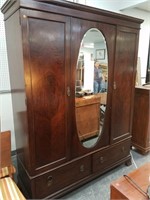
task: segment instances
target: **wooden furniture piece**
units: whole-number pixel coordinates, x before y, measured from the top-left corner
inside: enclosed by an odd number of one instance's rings
[[[12,178],[13,178],[13,176],[16,171],[16,170],[12,163],[11,158],[11,138],[10,131],[4,131],[6,132],[1,132],[0,135],[0,178],[2,178],[8,176]]]
[[[132,200],[138,199],[142,200],[146,200],[149,198],[140,191],[135,187],[131,181],[123,176],[123,177],[120,178],[112,182],[110,188],[111,190],[110,197],[111,195],[110,199],[113,200],[117,199]],[[130,173],[127,175],[145,192],[147,192],[147,189],[150,184],[149,176],[150,172],[150,163],[148,163]]]
[[[100,97],[96,95],[92,95],[88,96],[85,96],[81,98],[77,98],[75,99],[76,111],[77,127],[80,141],[91,137],[96,136],[99,134],[100,122]]]
[[[78,63],[76,67],[76,91],[81,90],[81,89],[84,84],[84,55],[79,55]]]
[[[21,192],[12,178],[13,178],[13,176],[16,171],[16,170],[12,163],[11,158],[11,136],[10,131],[0,132],[0,199],[3,200],[8,200],[12,199],[17,200],[25,200],[25,198]]]
[[[107,92],[102,92],[104,93],[97,93],[97,96],[101,97],[100,98],[100,103],[101,105],[105,105],[106,107],[107,103]]]
[[[2,8],[5,22],[8,54],[13,106],[14,122],[16,139],[18,166],[19,171],[18,175],[18,179],[20,186],[28,198],[38,199],[43,198],[57,198],[87,182],[97,177],[105,172],[122,163],[131,164],[131,158],[130,154],[132,114],[138,43],[139,31],[142,20],[119,14],[73,3],[59,0],[20,0],[14,1],[7,1]],[[90,148],[85,148],[81,143],[79,139],[76,120],[75,101],[75,82],[76,68],[80,46],[82,40],[85,33],[92,28],[97,29],[102,32],[107,44],[108,52],[108,80],[107,103],[103,128],[101,135],[97,143]]]
[[[134,106],[133,118],[132,137],[132,146],[136,148],[137,150],[143,154],[144,154],[150,151],[150,85],[148,86],[139,86],[135,87],[135,91]]]
[[[11,179],[13,178],[7,177],[3,178],[1,178],[0,181],[0,199],[3,200],[25,200],[25,198],[14,181]]]

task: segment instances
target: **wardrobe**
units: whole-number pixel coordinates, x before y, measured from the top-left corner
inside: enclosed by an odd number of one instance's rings
[[[44,198],[59,198],[68,192],[88,182],[115,167],[123,163],[130,166],[131,162],[130,150],[134,92],[140,24],[144,21],[143,20],[70,2],[59,0],[9,0],[2,6],[1,10],[4,15],[9,66],[12,97],[18,168],[18,184],[27,198],[39,199]],[[105,38],[108,58],[108,75],[107,102],[103,126],[100,137],[97,139],[96,143],[89,148],[86,148],[79,139],[76,111],[75,99],[76,69],[81,42],[86,32],[93,28],[101,32]]]

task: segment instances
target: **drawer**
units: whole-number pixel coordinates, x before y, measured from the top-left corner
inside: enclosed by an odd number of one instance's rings
[[[98,171],[106,169],[104,168],[109,168],[110,166],[111,165],[129,155],[130,151],[130,148],[131,142],[132,141],[128,140],[126,141],[125,141],[115,145],[114,146],[98,152],[94,154],[92,160],[93,158],[93,172],[97,172]]]
[[[66,165],[58,168],[40,176],[35,179],[35,189],[36,197],[41,198],[43,198],[71,184],[91,174],[91,157],[89,156],[76,161]]]

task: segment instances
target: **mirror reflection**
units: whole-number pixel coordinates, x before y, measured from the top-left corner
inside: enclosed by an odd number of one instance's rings
[[[108,60],[106,42],[104,37],[102,33],[96,28],[92,28],[86,32],[82,40],[80,47],[78,59],[76,69],[76,86],[75,90],[76,94],[75,93],[76,118],[77,128],[79,139],[84,147],[90,148],[94,146],[98,140],[102,132],[104,123],[106,106],[107,95],[108,79]]]

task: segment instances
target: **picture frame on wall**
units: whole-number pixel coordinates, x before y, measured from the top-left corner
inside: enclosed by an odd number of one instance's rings
[[[96,59],[100,60],[104,60],[105,58],[105,49],[97,49],[96,52]]]

